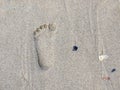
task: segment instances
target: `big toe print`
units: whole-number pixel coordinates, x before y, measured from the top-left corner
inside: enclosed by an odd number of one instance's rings
[[[55,60],[55,55],[54,57],[55,53],[54,50],[55,50],[54,46],[55,42],[56,26],[55,24],[47,24],[49,25],[45,24],[43,26],[42,24],[39,28],[38,27],[34,33],[35,41],[36,48],[38,57],[38,62],[41,68],[41,69],[46,70],[47,70],[52,67],[54,66]]]

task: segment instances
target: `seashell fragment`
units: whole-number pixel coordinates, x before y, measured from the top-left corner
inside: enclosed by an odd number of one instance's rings
[[[109,56],[107,55],[100,55],[99,58],[100,61],[102,61],[106,59],[108,59]]]
[[[106,76],[101,78],[104,80],[110,80],[110,77]]]

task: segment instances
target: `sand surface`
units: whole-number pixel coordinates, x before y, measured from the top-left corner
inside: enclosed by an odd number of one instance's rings
[[[120,90],[120,0],[0,0],[0,90]],[[78,47],[77,51],[73,51],[73,45]],[[106,57],[101,57],[104,59],[99,60],[99,55],[108,56]],[[38,27],[40,28],[36,34],[34,33]],[[41,28],[40,26],[46,24],[47,26]],[[54,25],[49,28],[49,24]],[[109,80],[103,80],[107,78]]]

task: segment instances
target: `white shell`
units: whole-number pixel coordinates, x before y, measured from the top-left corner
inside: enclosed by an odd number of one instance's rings
[[[109,56],[107,55],[100,55],[99,58],[100,61],[102,61],[106,59],[108,59]]]

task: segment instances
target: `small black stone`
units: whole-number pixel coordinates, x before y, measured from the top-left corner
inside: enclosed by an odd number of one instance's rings
[[[110,71],[113,72],[117,70],[115,68]]]
[[[77,51],[78,47],[77,46],[73,46],[73,50],[71,51]]]

